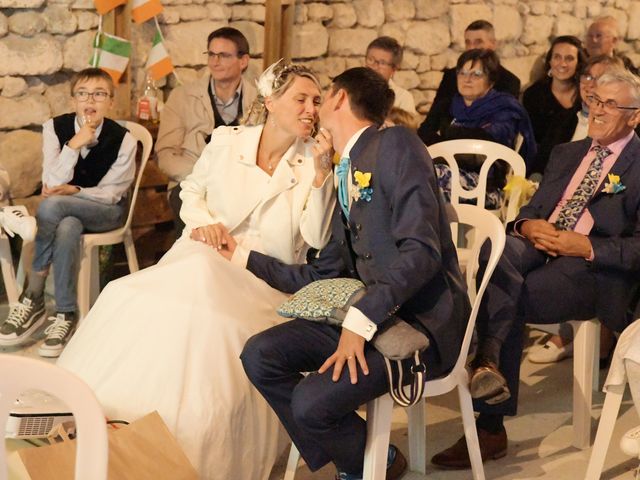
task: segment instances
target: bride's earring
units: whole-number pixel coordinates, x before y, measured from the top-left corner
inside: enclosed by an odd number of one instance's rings
[[[547,73],[547,75],[549,78],[553,78],[552,70],[550,68]]]
[[[277,124],[274,117],[271,114],[269,117],[269,122],[272,127],[277,127]]]

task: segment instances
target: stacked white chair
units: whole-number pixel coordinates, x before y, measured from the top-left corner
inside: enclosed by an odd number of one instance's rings
[[[106,480],[108,468],[108,443],[106,421],[97,399],[89,387],[75,375],[53,364],[46,362],[16,355],[0,354],[0,425],[6,425],[10,411],[19,395],[28,390],[41,390],[53,395],[63,401],[72,412],[76,423],[77,440],[75,480]],[[5,449],[3,447],[0,451],[0,480],[7,480],[7,466]]]

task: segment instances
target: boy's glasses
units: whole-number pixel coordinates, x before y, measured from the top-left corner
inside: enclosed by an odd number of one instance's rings
[[[78,91],[73,93],[73,96],[79,101],[83,102],[88,101],[89,98],[93,98],[94,102],[104,102],[108,98],[112,96],[108,92],[100,91],[93,92],[83,91]]]

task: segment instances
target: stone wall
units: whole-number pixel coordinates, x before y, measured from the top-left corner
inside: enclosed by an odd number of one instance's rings
[[[320,75],[323,85],[329,84],[329,78],[349,67],[360,65],[368,43],[378,35],[395,36],[405,47],[404,63],[395,78],[398,83],[411,91],[421,112],[426,113],[434,95],[444,67],[453,66],[463,44],[463,30],[472,20],[483,18],[493,21],[500,44],[499,53],[505,66],[518,75],[525,85],[529,82],[541,55],[548,49],[549,39],[558,34],[583,35],[590,19],[608,13],[618,19],[625,40],[620,49],[629,55],[636,64],[640,63],[636,50],[640,50],[640,0],[323,0],[298,0],[295,11],[294,58],[309,65]],[[0,0],[0,151],[31,153],[39,148],[37,140],[25,130],[38,131],[42,121],[69,110],[69,76],[86,66],[91,53],[91,42],[99,21],[91,0]],[[215,28],[229,24],[243,31],[249,39],[253,57],[248,74],[255,76],[260,71],[264,29],[265,0],[163,0],[165,10],[160,20],[169,51],[182,81],[191,81],[205,65],[206,36]],[[153,25],[149,23],[144,25],[132,24],[134,101],[144,77],[143,66],[151,44]],[[172,76],[164,87],[166,94],[176,83]],[[3,154],[0,163],[10,161]]]

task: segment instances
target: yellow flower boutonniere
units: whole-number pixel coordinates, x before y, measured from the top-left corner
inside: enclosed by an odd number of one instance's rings
[[[621,192],[627,188],[620,181],[620,176],[610,173],[608,177],[609,182],[606,183],[603,189],[604,193],[612,194],[616,194]]]
[[[354,199],[357,200],[361,199],[367,202],[371,201],[373,190],[370,184],[372,175],[371,172],[363,172],[356,170],[354,173],[354,177],[358,190],[356,195],[354,195]]]

